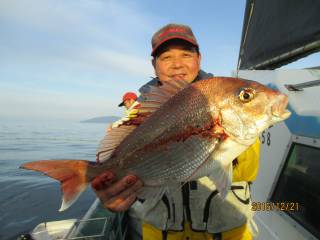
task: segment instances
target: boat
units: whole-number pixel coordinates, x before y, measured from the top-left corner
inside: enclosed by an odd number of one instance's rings
[[[37,225],[29,234],[22,235],[17,239],[22,240],[96,240],[100,240],[104,239],[113,240],[121,240],[125,239],[127,231],[127,212],[117,213],[112,213],[103,207],[98,199],[96,199],[85,214],[81,219],[68,219],[57,221],[44,222]]]
[[[273,239],[277,240],[320,239],[320,116],[320,67],[316,66],[306,69],[286,69],[280,67],[316,52],[320,52],[320,2],[310,1],[268,0],[247,0],[238,62],[238,69],[233,75],[244,78],[259,81],[288,95],[289,99],[289,108],[292,113],[291,117],[285,121],[270,128],[263,132],[260,138],[262,144],[259,174],[256,180],[252,185],[252,208],[255,212],[254,218],[259,230],[257,239],[266,240]]]
[[[233,76],[259,81],[269,86],[277,89],[289,96],[289,105],[292,115],[288,120],[268,129],[261,134],[260,139],[262,144],[260,166],[258,177],[251,187],[252,193],[252,208],[255,212],[254,218],[259,230],[256,239],[267,240],[273,239],[277,240],[320,239],[320,184],[320,67],[305,69],[288,70],[279,68],[284,65],[320,51],[320,1],[266,0],[247,0],[237,70],[233,72]],[[35,240],[72,239],[125,239],[127,234],[128,220],[127,213],[112,213],[103,208],[97,199],[81,220],[69,220],[56,222],[42,223],[35,227],[31,235]]]

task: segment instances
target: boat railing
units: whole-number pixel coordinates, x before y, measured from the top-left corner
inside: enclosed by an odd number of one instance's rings
[[[59,221],[41,223],[33,230],[31,234],[34,240],[39,240],[124,240],[126,236],[127,230],[127,212],[115,213],[110,212],[101,206],[100,201],[95,201],[90,208],[85,216],[81,219],[71,219]]]

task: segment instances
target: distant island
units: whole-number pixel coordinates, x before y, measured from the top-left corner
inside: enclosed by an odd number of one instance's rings
[[[113,116],[103,116],[101,117],[97,117],[85,120],[79,121],[82,123],[111,123],[116,121],[121,117]]]

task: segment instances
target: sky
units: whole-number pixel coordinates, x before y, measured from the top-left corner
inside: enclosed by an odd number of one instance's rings
[[[182,23],[191,27],[199,43],[202,56],[202,69],[217,75],[229,76],[236,67],[242,29],[245,0],[228,0],[224,1],[210,0],[197,1],[187,0],[172,1],[126,0],[117,1],[106,0],[0,0],[0,120],[63,120],[78,121],[94,117],[109,115],[121,116],[124,109],[117,107],[126,91],[138,92],[139,87],[154,77],[151,61],[151,36],[160,28],[169,23]],[[309,61],[313,62],[320,59],[318,57]]]

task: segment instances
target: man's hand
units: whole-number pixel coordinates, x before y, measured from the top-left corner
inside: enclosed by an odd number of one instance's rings
[[[117,179],[114,173],[108,171],[103,173],[94,179],[91,184],[96,194],[99,198],[105,208],[115,212],[124,211],[128,210],[135,201],[137,196],[137,192],[143,185],[142,181],[138,179],[136,175],[127,175],[121,179]]]
[[[112,129],[112,123],[110,123],[107,128],[106,132],[110,132]]]

